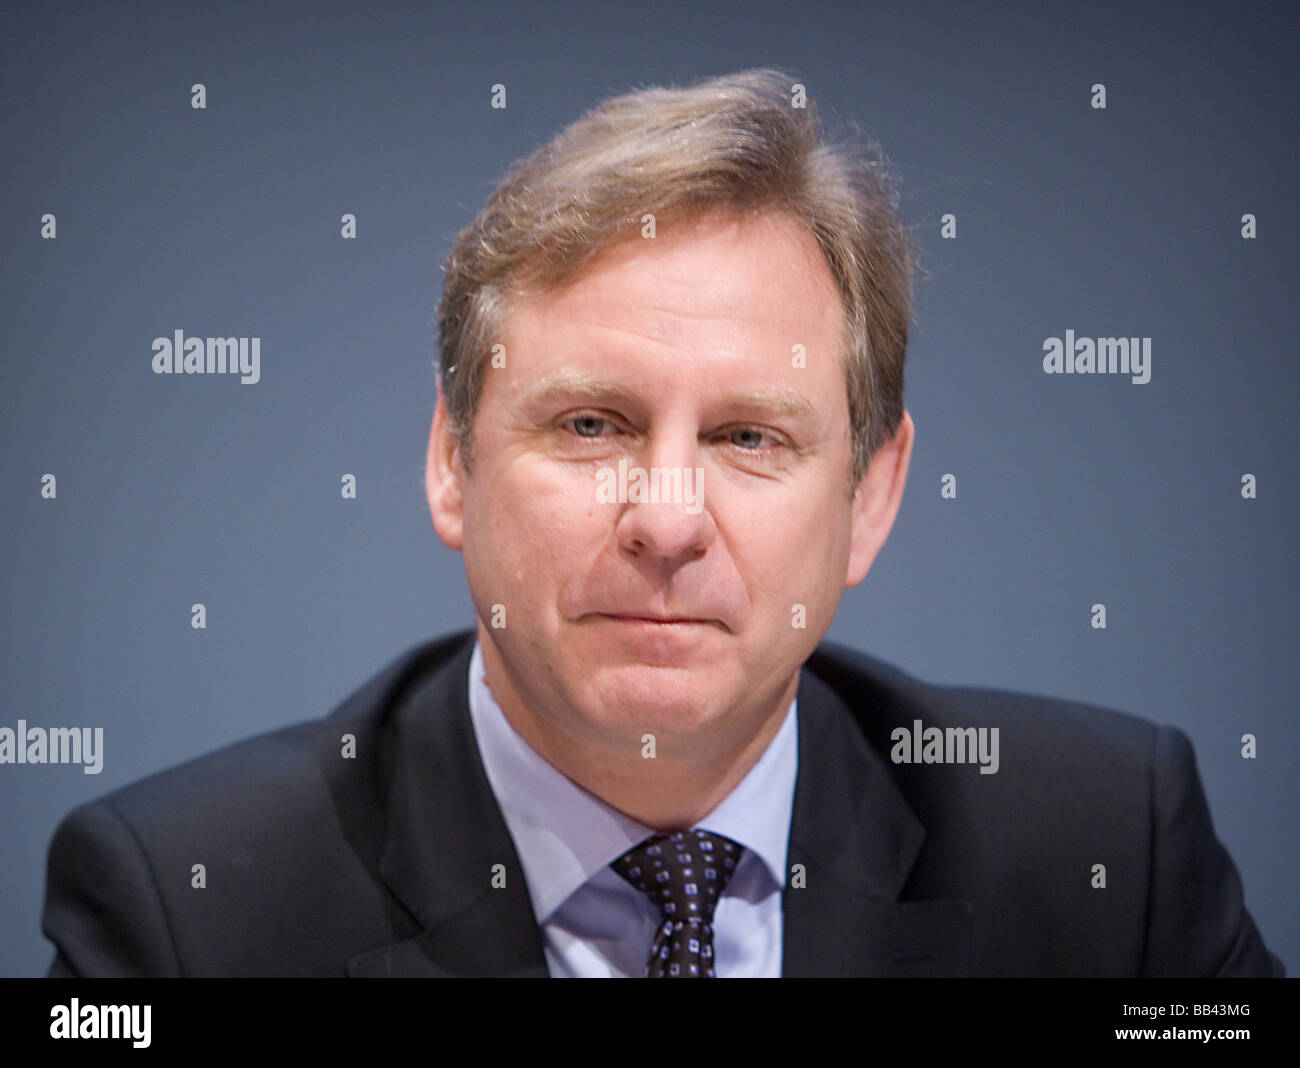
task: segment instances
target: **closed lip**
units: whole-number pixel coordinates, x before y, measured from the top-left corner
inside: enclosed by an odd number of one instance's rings
[[[695,617],[670,616],[636,613],[598,613],[598,615],[617,620],[666,624],[706,624],[715,622],[715,620]]]

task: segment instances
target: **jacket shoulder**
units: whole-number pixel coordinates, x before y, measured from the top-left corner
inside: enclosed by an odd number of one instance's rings
[[[463,634],[423,643],[404,652],[357,689],[326,716],[280,728],[242,740],[125,785],[96,801],[137,822],[184,823],[191,828],[206,821],[225,822],[241,811],[282,819],[286,816],[283,805],[292,805],[295,798],[318,796],[355,767],[366,767],[366,741],[373,740],[403,703],[403,699],[449,659],[464,640]],[[351,736],[356,742],[345,756],[345,736]],[[177,820],[181,813],[191,814],[192,820]]]
[[[1107,753],[1145,764],[1152,758],[1158,730],[1180,731],[1171,727],[1163,728],[1140,716],[1089,703],[998,688],[938,684],[919,679],[891,663],[838,643],[822,642],[806,665],[845,702],[875,747],[885,746],[893,729],[921,720],[924,727],[999,726],[1004,737],[1010,732],[1035,749],[1048,744],[1059,754],[1072,745],[1079,756]]]
[[[1097,705],[1000,689],[927,684],[887,662],[841,645],[823,642],[806,666],[834,694],[821,704],[845,707],[925,830],[925,845],[907,889],[914,898],[966,898],[976,907],[975,954],[986,974],[1209,976],[1283,975],[1281,962],[1268,953],[1245,906],[1240,876],[1214,830],[1190,740],[1182,730]],[[972,744],[978,757],[991,756],[988,767],[949,767],[969,760]]]
[[[192,969],[208,974],[233,974],[247,966],[250,974],[276,974],[284,959],[311,963],[311,948],[273,960],[271,947],[283,947],[310,914],[325,916],[345,899],[348,914],[332,921],[336,928],[355,927],[358,944],[390,927],[392,908],[375,877],[384,829],[383,767],[386,731],[408,703],[421,700],[424,684],[463,649],[468,636],[459,634],[415,646],[393,661],[326,716],[252,737],[133,782],[72,810],[57,827],[49,848],[44,930],[59,951],[51,975],[182,974]],[[267,958],[254,962],[259,946],[267,947]]]

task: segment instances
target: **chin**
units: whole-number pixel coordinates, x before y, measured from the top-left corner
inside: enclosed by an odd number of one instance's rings
[[[616,721],[631,725],[638,725],[652,721],[668,726],[679,724],[683,726],[709,718],[721,704],[718,670],[701,665],[688,668],[667,667],[632,663],[616,666],[596,667],[575,682],[589,694],[589,702],[600,718],[608,722]]]

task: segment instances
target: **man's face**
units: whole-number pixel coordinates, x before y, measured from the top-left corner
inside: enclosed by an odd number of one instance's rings
[[[500,688],[510,688],[547,732],[574,742],[640,747],[643,733],[655,733],[659,747],[750,736],[792,697],[797,670],[827,630],[844,587],[861,581],[887,533],[901,495],[910,443],[910,420],[876,491],[864,480],[854,501],[847,495],[852,449],[844,372],[837,358],[843,312],[829,269],[813,237],[789,215],[769,213],[746,221],[716,215],[615,246],[571,284],[547,294],[512,299],[504,332],[505,366],[488,366],[473,429],[472,473],[465,475],[448,437],[443,402],[430,444],[429,495],[439,535],[462,554],[483,637],[495,647],[506,676],[489,682],[506,709]],[[644,499],[656,482],[665,500]]]

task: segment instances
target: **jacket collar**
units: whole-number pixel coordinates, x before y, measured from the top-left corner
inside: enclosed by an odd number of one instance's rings
[[[394,704],[379,756],[388,828],[379,867],[381,878],[419,925],[421,934],[353,958],[346,969],[351,976],[547,976],[542,937],[534,916],[521,865],[480,760],[468,709],[466,681],[474,634],[468,631],[437,645],[447,659]],[[798,771],[790,835],[790,877],[784,892],[783,975],[966,975],[970,966],[970,908],[962,901],[899,901],[926,835],[893,779],[885,759],[866,742],[844,697],[815,674],[812,660],[801,672],[798,694]]]

